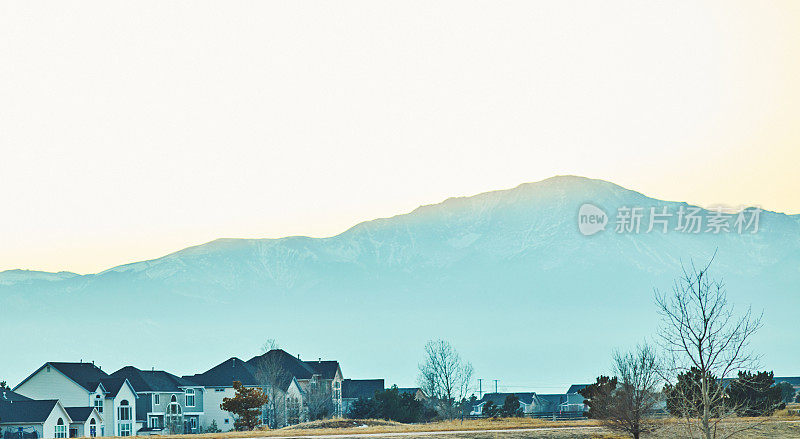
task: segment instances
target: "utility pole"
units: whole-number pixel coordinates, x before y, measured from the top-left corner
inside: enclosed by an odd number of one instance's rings
[[[498,393],[498,381],[500,381],[496,379],[494,380],[495,386],[495,393]]]
[[[479,385],[479,399],[482,399],[482,379],[478,379]]]

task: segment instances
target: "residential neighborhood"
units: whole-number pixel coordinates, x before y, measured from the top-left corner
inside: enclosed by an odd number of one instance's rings
[[[244,387],[263,389],[270,397],[262,410],[262,423],[271,428],[278,428],[312,419],[347,417],[356,401],[369,399],[388,388],[383,378],[363,379],[344,378],[341,366],[337,360],[304,360],[281,349],[274,349],[245,361],[237,357],[230,358],[203,372],[181,376],[166,371],[125,366],[109,374],[93,362],[46,362],[10,390],[0,392],[0,437],[7,439],[25,439],[180,434],[234,430],[235,415],[222,409],[223,399],[235,397],[234,382],[240,382]],[[547,395],[530,392],[517,393],[523,414],[527,416],[550,416],[568,413],[580,418],[585,410],[582,397],[572,390],[569,394]],[[475,400],[466,416],[481,416],[486,403],[501,405],[509,393],[488,393]],[[420,387],[397,388],[397,392],[425,404],[430,398]]]

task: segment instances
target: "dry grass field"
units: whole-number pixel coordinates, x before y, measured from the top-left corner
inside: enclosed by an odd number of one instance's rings
[[[161,436],[165,439],[221,439],[271,437],[295,438],[299,437],[342,438],[352,437],[387,438],[399,437],[445,439],[514,439],[533,438],[556,439],[620,439],[626,437],[604,430],[596,421],[575,421],[559,422],[522,418],[490,419],[438,422],[428,424],[410,425],[380,420],[332,420],[312,422],[277,430],[263,430],[247,432],[236,432],[182,436]],[[791,438],[800,439],[800,416],[795,408],[791,407],[768,419],[740,419],[724,423],[723,432],[747,426],[752,428],[735,437],[744,439]],[[685,427],[675,420],[666,420],[658,432],[644,437],[655,439],[667,439],[687,437]]]

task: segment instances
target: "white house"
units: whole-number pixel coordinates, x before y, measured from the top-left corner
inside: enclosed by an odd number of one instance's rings
[[[141,426],[135,420],[137,394],[128,379],[110,376],[92,363],[75,363],[47,362],[13,389],[17,393],[32,399],[57,399],[66,407],[95,407],[103,422],[99,429],[99,436],[130,436],[135,434]]]
[[[69,428],[69,438],[86,437],[96,437],[100,435],[100,430],[103,420],[101,416],[95,407],[65,407],[72,421]]]
[[[10,391],[0,391],[0,437],[4,437],[8,434],[21,433],[30,435],[35,433],[37,438],[67,438],[69,434],[69,427],[73,421],[67,411],[59,401],[54,399],[46,400],[33,400]]]

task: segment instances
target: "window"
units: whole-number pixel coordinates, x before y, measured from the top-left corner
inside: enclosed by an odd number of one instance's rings
[[[192,430],[195,430],[197,427],[197,418],[193,417],[191,418],[190,419],[190,426]]]
[[[160,405],[160,395],[158,394],[153,394],[153,404],[156,405]]]
[[[154,417],[150,417],[149,427],[154,428],[159,428],[160,426],[159,418],[156,416],[152,416]]]
[[[97,409],[98,413],[103,413],[103,400],[101,396],[100,395],[96,395],[94,401],[94,407]]]
[[[61,418],[59,418],[55,427],[55,433],[54,437],[57,438],[67,438],[67,427],[64,423],[64,420]]]
[[[127,400],[122,400],[118,409],[118,421],[131,421],[131,408]]]
[[[166,409],[165,416],[165,422],[164,427],[170,429],[170,432],[176,434],[184,432],[184,424],[181,406],[178,404],[176,395],[172,395],[171,400]]]
[[[96,422],[94,418],[93,417],[90,421],[90,437],[96,437],[97,435]]]
[[[193,389],[187,389],[185,392],[185,406],[188,407],[195,407],[195,390]]]
[[[224,419],[224,424],[229,424],[229,419],[227,418]]]
[[[118,409],[118,436],[132,436],[132,415],[131,408],[127,400],[122,400]]]
[[[132,424],[129,422],[119,423],[119,430],[118,435],[124,437],[133,435],[132,434]]]

